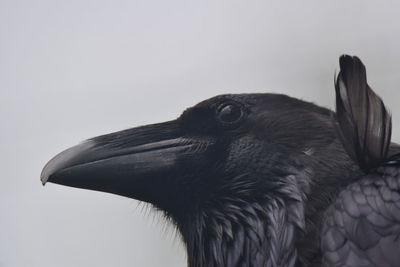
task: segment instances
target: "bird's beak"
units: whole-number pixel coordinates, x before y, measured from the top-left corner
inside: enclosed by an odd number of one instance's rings
[[[203,141],[195,140],[183,137],[177,120],[163,123],[139,127],[94,138],[66,150],[57,155],[47,163],[41,174],[42,183],[50,182],[68,186],[112,193],[154,203],[169,197],[171,193],[167,193],[166,187],[170,187],[171,178],[182,170],[184,161],[205,148]]]

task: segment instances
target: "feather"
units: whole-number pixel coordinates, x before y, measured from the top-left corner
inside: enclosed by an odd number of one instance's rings
[[[380,97],[374,93],[367,83],[365,67],[359,58],[343,55],[340,59],[340,72],[337,77],[335,85],[336,93],[336,106],[337,118],[339,125],[339,135],[346,150],[350,157],[365,171],[378,167],[387,160],[388,150],[391,138],[391,116]]]

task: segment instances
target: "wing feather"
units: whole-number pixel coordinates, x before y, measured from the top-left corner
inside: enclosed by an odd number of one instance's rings
[[[346,150],[352,159],[364,170],[368,170],[379,166],[386,161],[391,138],[391,116],[380,97],[374,93],[367,83],[366,72],[365,67],[359,58],[345,55],[340,58],[340,72],[337,77],[335,85],[336,93],[336,109],[342,142]]]
[[[365,172],[361,177],[354,177],[354,182],[343,189],[325,213],[321,239],[322,262],[323,266],[368,266],[391,267],[400,266],[400,156],[398,145],[393,144],[389,147],[391,140],[391,117],[382,100],[372,90],[367,83],[365,66],[358,58],[344,55],[340,59],[340,72],[335,83],[338,132],[345,149],[354,162]]]

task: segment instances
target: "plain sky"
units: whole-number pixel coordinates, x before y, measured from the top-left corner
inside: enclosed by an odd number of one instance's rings
[[[343,1],[272,1],[204,0],[198,1],[156,0],[108,1],[0,0],[0,267],[33,267],[186,266],[185,251],[173,227],[167,225],[159,214],[133,200],[109,194],[71,188],[50,184],[43,188],[38,178],[42,168],[48,160],[58,152],[87,138],[131,127],[174,119],[186,108],[206,98],[225,93],[280,92],[332,108],[334,103],[333,74],[338,70],[338,57],[344,53],[358,55],[366,64],[371,85],[392,111],[394,119],[394,140],[400,141],[400,110],[399,103],[400,67],[400,1]]]

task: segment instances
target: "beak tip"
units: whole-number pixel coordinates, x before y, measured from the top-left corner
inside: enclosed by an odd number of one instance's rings
[[[94,141],[86,141],[76,146],[71,148],[70,148],[58,154],[49,161],[44,167],[41,173],[40,178],[43,186],[48,182],[49,182],[51,177],[56,173],[61,170],[69,166],[73,165],[77,162],[79,162],[79,157],[77,158],[83,152],[89,150],[95,146]]]
[[[49,176],[47,172],[46,173],[46,168],[44,168],[41,173],[40,178],[42,185],[44,186],[47,182],[49,178]]]

